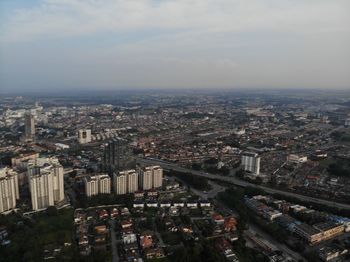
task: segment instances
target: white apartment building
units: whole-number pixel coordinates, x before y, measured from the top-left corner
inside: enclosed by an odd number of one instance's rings
[[[134,169],[130,169],[132,170],[126,170],[118,172],[118,174],[114,174],[114,189],[116,193],[116,194],[121,195],[119,194],[133,193],[137,191],[138,191],[138,175]]]
[[[84,178],[85,192],[88,197],[89,197],[100,194],[110,194],[111,192],[111,181],[110,177],[106,174],[97,174],[99,175],[89,176]]]
[[[117,195],[122,195],[127,193],[127,175],[122,172],[117,173],[119,174],[114,173],[113,177],[114,183],[113,181],[114,186],[114,190]]]
[[[99,191],[97,178],[94,176],[90,176],[92,177],[86,177],[84,178],[85,192],[88,197],[90,197],[98,194]]]
[[[133,193],[137,191],[138,191],[138,175],[135,170],[129,170],[129,172],[127,176],[127,192],[129,193]]]
[[[153,184],[152,177],[152,169],[148,167],[147,167],[143,169],[139,169],[139,184],[141,189],[144,190],[148,190],[152,189]]]
[[[260,158],[258,154],[256,153],[246,152],[242,154],[241,163],[242,166],[244,171],[247,171],[254,174],[259,175],[260,173]]]
[[[153,185],[152,183],[153,188],[158,188],[162,187],[163,181],[163,169],[159,166],[154,166],[153,169]]]
[[[103,174],[98,176],[99,192],[101,194],[110,194],[111,192],[111,181],[110,177],[106,174]]]
[[[159,166],[150,166],[148,167],[140,168],[139,171],[139,184],[142,190],[148,190],[156,188],[162,187],[163,179],[163,169]]]
[[[64,200],[64,183],[63,166],[59,162],[57,158],[38,158],[34,160],[29,160],[28,165],[28,177],[31,196],[32,206],[33,210],[38,210],[43,209],[56,204]]]
[[[91,129],[81,129],[79,130],[78,131],[78,140],[79,144],[83,144],[90,143],[92,139],[91,136]]]
[[[18,177],[17,172],[16,173],[13,169],[6,167],[0,169],[0,213],[13,209],[16,207],[16,200],[19,199]]]

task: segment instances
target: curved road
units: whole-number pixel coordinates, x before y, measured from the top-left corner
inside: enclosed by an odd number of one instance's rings
[[[193,170],[178,166],[177,164],[172,163],[161,160],[153,159],[137,159],[137,162],[150,165],[158,165],[162,167],[167,170],[174,170],[180,172],[190,173],[194,175],[201,176],[210,179],[215,179],[230,183],[242,187],[247,187],[249,186],[262,189],[268,193],[273,194],[277,193],[286,196],[297,198],[301,200],[313,203],[322,204],[326,206],[335,207],[342,209],[350,210],[350,205],[348,204],[336,202],[331,201],[312,197],[289,192],[271,188],[263,186],[256,185],[233,177],[228,177],[206,173],[202,171]]]

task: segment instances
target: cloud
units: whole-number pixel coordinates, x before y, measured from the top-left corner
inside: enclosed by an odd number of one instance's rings
[[[44,0],[30,7],[17,8],[5,17],[0,17],[0,76],[2,87],[22,89],[29,88],[100,87],[240,87],[326,87],[331,86],[349,88],[350,84],[349,72],[350,68],[350,17],[348,13],[350,6],[350,0]]]
[[[3,32],[1,36],[2,41],[27,41],[41,38],[74,37],[84,35],[89,35],[99,32],[119,33],[152,29],[161,29],[165,30],[176,29],[193,31],[220,32],[233,32],[266,30],[279,31],[284,30],[307,31],[317,30],[340,31],[348,30],[349,19],[348,12],[350,5],[347,0],[293,0],[248,0],[149,0],[44,0],[40,5],[29,8],[16,10],[11,18],[7,21],[3,21]]]

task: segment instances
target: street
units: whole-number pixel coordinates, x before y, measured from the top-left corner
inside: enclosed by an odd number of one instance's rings
[[[110,229],[111,237],[111,241],[112,257],[112,261],[115,262],[119,262],[119,258],[117,246],[117,242],[115,230],[115,221],[113,220],[109,220]]]

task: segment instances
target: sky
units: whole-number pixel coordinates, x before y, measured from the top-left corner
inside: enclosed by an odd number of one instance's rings
[[[272,89],[293,88],[304,89],[350,89],[350,0],[345,0],[0,0],[0,91],[26,91],[103,90],[148,88],[217,89],[267,88]]]

